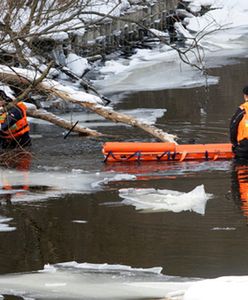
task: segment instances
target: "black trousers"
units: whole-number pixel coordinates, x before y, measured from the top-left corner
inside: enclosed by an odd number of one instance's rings
[[[1,143],[2,149],[14,149],[14,148],[30,146],[31,145],[31,141],[28,131],[21,136],[16,138],[11,139],[7,139],[1,138]]]
[[[245,139],[243,140],[237,145],[233,147],[233,151],[235,155],[235,158],[246,159],[248,160],[248,139]]]

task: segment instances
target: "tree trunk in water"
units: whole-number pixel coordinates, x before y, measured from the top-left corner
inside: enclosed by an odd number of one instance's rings
[[[104,106],[97,103],[78,100],[77,97],[73,97],[73,94],[69,94],[69,93],[65,91],[61,91],[60,89],[55,86],[51,87],[46,85],[45,80],[38,86],[43,90],[45,90],[62,99],[69,102],[74,103],[86,108],[99,115],[100,115],[106,119],[110,120],[116,123],[123,123],[135,127],[137,127],[150,134],[155,137],[164,142],[175,142],[176,136],[167,133],[153,125],[148,124],[139,120],[135,118],[119,112],[114,111],[114,110]],[[89,97],[93,95],[89,95]]]
[[[70,87],[64,86],[57,82],[49,79],[45,79],[35,87],[36,90],[48,93],[58,97],[66,101],[77,104],[92,111],[101,116],[114,122],[118,122],[139,128],[160,140],[164,142],[175,142],[176,136],[167,133],[153,125],[148,124],[142,121],[128,115],[114,111],[113,109],[107,108],[100,104],[102,102],[100,98],[91,94],[88,94],[84,92],[75,90]],[[33,80],[35,75],[29,73],[23,69],[14,68],[10,69],[5,66],[0,66],[0,81],[6,82],[14,84],[18,83],[27,86]],[[83,100],[88,98],[90,100]],[[76,129],[77,125],[73,130]]]
[[[72,128],[73,124],[70,122],[59,117],[43,109],[28,108],[27,111],[27,115],[31,117],[38,118],[49,122],[65,129],[69,130]],[[94,130],[80,126],[81,125],[76,125],[73,129],[73,131],[78,133],[82,135],[85,135],[95,137],[100,137],[104,135]]]

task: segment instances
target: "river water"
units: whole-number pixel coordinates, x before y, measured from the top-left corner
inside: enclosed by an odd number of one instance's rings
[[[6,178],[15,182],[14,192],[2,190],[0,212],[2,228],[0,234],[0,274],[27,273],[43,269],[46,264],[52,265],[64,262],[121,265],[144,269],[155,267],[163,267],[162,274],[186,278],[210,278],[225,275],[247,275],[248,257],[246,251],[248,247],[247,211],[245,201],[247,183],[244,179],[248,167],[238,164],[233,161],[215,161],[171,163],[154,163],[104,164],[100,148],[106,140],[138,140],[153,141],[154,139],[135,129],[124,126],[112,126],[101,121],[99,126],[94,123],[94,128],[113,136],[99,139],[84,138],[72,135],[64,139],[62,130],[49,125],[32,123],[33,146],[31,152],[31,159],[27,154],[24,169],[30,167],[30,173],[15,173],[18,165],[13,169],[1,168],[2,187]],[[228,129],[231,116],[242,101],[242,89],[247,79],[248,60],[244,59],[229,65],[210,70],[210,75],[219,76],[219,84],[210,86],[208,90],[203,87],[137,92],[126,95],[122,101],[116,101],[116,107],[122,110],[147,109],[167,109],[163,116],[157,119],[156,124],[168,132],[178,135],[180,143],[198,143],[229,142]],[[213,196],[206,203],[204,214],[188,211],[177,212],[165,211],[150,212],[136,210],[134,205],[123,204],[118,190],[126,188],[147,188],[175,190],[186,193],[203,184],[205,191]],[[130,174],[136,176],[131,176],[115,177],[116,174]],[[24,183],[29,186],[29,190],[23,191]],[[92,124],[89,117],[88,124]],[[17,291],[13,285],[12,290]]]

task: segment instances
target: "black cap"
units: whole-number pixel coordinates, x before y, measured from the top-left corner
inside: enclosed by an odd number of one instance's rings
[[[13,100],[11,98],[7,96],[5,92],[2,90],[0,90],[0,100],[2,100],[6,102],[10,102]]]
[[[243,93],[244,95],[248,95],[248,86],[245,86],[243,89]]]

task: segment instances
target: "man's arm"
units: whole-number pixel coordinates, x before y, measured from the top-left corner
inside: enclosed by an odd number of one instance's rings
[[[237,144],[237,138],[238,126],[240,122],[244,115],[245,111],[244,109],[238,108],[234,115],[233,116],[230,123],[230,138],[231,142],[235,147]]]

